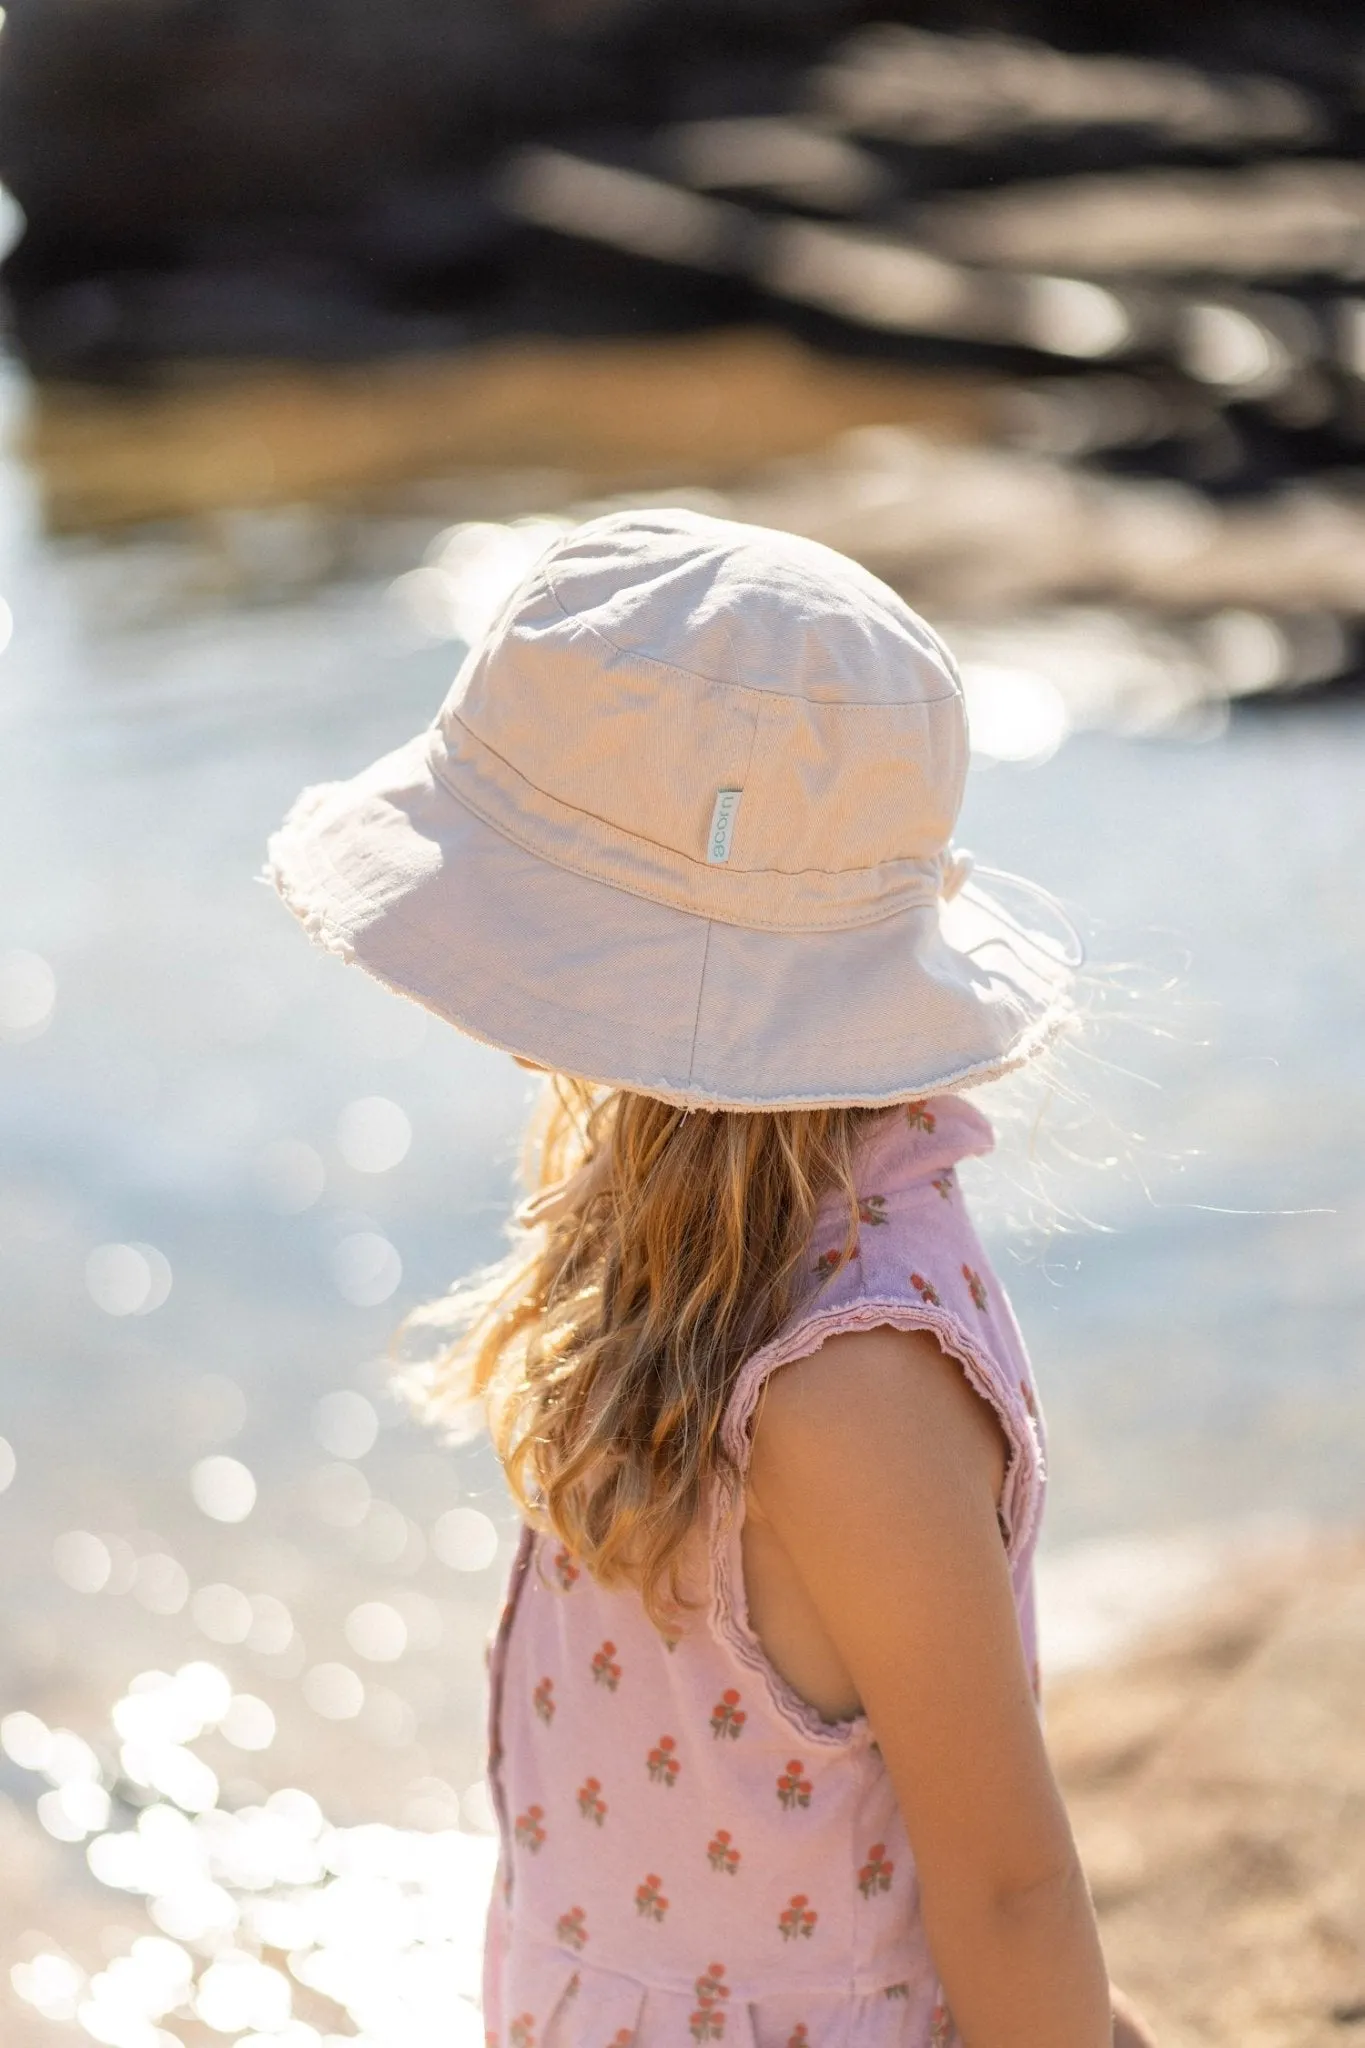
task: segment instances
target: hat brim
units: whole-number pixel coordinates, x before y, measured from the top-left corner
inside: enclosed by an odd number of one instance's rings
[[[433,772],[425,733],[351,780],[304,790],[269,846],[267,876],[315,940],[473,1037],[552,1069],[692,1107],[752,1110],[888,1104],[987,1081],[1033,1058],[1071,1017],[1069,964],[1046,942],[1029,936],[975,884],[950,903],[907,908],[873,923],[837,930],[755,930],[682,911],[560,865],[515,843],[466,807]]]

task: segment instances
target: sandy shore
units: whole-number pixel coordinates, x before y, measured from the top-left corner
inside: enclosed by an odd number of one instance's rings
[[[1059,1680],[1047,1699],[1049,1735],[1099,1909],[1112,1975],[1146,2009],[1164,2048],[1336,2048],[1365,2037],[1365,1543],[1319,1543],[1230,1574],[1196,1609],[1119,1661]]]

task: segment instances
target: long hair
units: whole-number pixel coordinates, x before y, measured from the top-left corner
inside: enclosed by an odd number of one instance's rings
[[[434,1420],[482,1409],[515,1499],[530,1521],[555,1534],[603,1585],[633,1584],[661,1628],[686,1607],[680,1553],[716,1475],[728,1469],[720,1428],[743,1361],[777,1333],[811,1285],[810,1240],[817,1204],[832,1190],[847,1204],[847,1248],[858,1230],[854,1164],[859,1138],[876,1111],[847,1108],[765,1112],[687,1111],[626,1090],[603,1091],[553,1074],[528,1134],[526,1181],[532,1192],[513,1218],[514,1247],[502,1261],[411,1322],[456,1332],[432,1363],[407,1371],[407,1391]]]

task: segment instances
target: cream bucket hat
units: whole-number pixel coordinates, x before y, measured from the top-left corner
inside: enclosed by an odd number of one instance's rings
[[[971,862],[950,848],[969,756],[963,693],[952,657],[933,631],[892,591],[851,561],[812,541],[685,511],[662,509],[606,515],[566,533],[541,559],[467,658],[432,727],[352,780],[305,790],[270,843],[268,876],[316,940],[473,1036],[557,1070],[689,1106],[752,1109],[892,1103],[998,1076],[1036,1053],[1067,1017],[1071,956],[1016,922],[966,877]]]

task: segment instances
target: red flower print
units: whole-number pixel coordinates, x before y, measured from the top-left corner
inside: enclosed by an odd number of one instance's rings
[[[747,1718],[746,1713],[739,1706],[741,1694],[731,1687],[725,1691],[713,1710],[710,1726],[714,1737],[738,1739]]]
[[[932,1134],[936,1127],[936,1115],[927,1108],[923,1099],[906,1104],[906,1115],[911,1128],[920,1130]]]
[[[804,1777],[804,1766],[800,1759],[789,1760],[784,1772],[778,1776],[776,1783],[777,1794],[780,1804],[786,1809],[791,1810],[797,1807],[810,1807],[813,1785]]]
[[[634,2029],[627,2027],[621,2027],[614,2036],[609,2048],[631,2048],[635,2038]]]
[[[561,1915],[556,1923],[556,1936],[561,1943],[578,1951],[582,1950],[588,1938],[585,1922],[586,1917],[584,1909],[575,1905]]]
[[[708,1861],[713,1869],[731,1874],[735,1873],[741,1860],[741,1852],[733,1846],[730,1831],[720,1828],[707,1845]]]
[[[636,1888],[635,1901],[637,1913],[643,1917],[662,1923],[668,1909],[669,1900],[661,1894],[661,1878],[656,1874],[647,1874],[645,1881]]]
[[[535,2023],[533,2014],[523,2012],[513,2018],[509,2026],[509,2038],[513,2048],[534,2048],[535,2040]]]
[[[808,2028],[806,2022],[798,2022],[794,2027],[787,2043],[787,2048],[808,2048]]]
[[[909,1986],[908,1981],[900,1981],[885,1987],[884,1996],[889,1999],[909,1998]]]
[[[979,1312],[987,1313],[989,1307],[987,1290],[981,1276],[965,1262],[961,1268],[962,1276],[967,1283],[973,1301]]]
[[[940,2003],[935,2005],[931,2018],[930,2048],[950,2048],[954,2033],[953,2021],[945,2006]]]
[[[820,1254],[812,1271],[820,1277],[829,1277],[847,1263],[860,1256],[860,1246],[856,1239],[851,1246],[833,1247]]]
[[[940,1296],[931,1282],[918,1272],[911,1272],[910,1282],[925,1302],[936,1307],[941,1306]]]
[[[722,2002],[730,1996],[730,1988],[724,1981],[725,1965],[714,1962],[695,1981],[696,2008],[690,2016],[690,2030],[696,2042],[719,2039],[724,2035],[725,2017]]]
[[[514,1827],[515,1841],[533,1853],[539,1850],[547,1836],[543,1824],[544,1810],[538,1803],[528,1806],[525,1812],[516,1816]]]
[[[564,1591],[569,1591],[580,1575],[580,1568],[566,1547],[561,1547],[555,1554],[552,1560],[552,1568],[556,1578]]]
[[[676,1738],[666,1734],[661,1736],[656,1747],[649,1752],[647,1758],[647,1771],[651,1780],[670,1787],[675,1783],[681,1768],[680,1760],[676,1754]]]
[[[578,1791],[576,1796],[580,1811],[583,1817],[594,1822],[600,1827],[603,1823],[608,1809],[607,1804],[601,1797],[601,1782],[595,1777],[588,1777]]]
[[[885,1892],[890,1890],[894,1865],[886,1856],[884,1844],[879,1842],[869,1848],[866,1861],[859,1872],[858,1879],[859,1890],[865,1898],[870,1898],[878,1891]]]
[[[932,1178],[931,1184],[945,1201],[951,1200],[954,1186],[952,1171],[948,1171]]]
[[[556,1702],[553,1695],[553,1679],[548,1676],[541,1678],[533,1693],[533,1705],[536,1713],[547,1725],[552,1722],[556,1708]]]
[[[591,1666],[594,1681],[612,1691],[617,1689],[621,1676],[621,1667],[615,1661],[616,1647],[613,1641],[605,1639],[598,1651],[594,1653]]]
[[[813,1934],[818,1918],[817,1912],[809,1906],[806,1894],[797,1894],[792,1896],[778,1918],[779,1931],[784,1941],[800,1937],[809,1937]]]
[[[858,1200],[858,1215],[861,1222],[870,1226],[886,1225],[889,1220],[886,1214],[886,1196],[879,1194],[874,1194]]]

